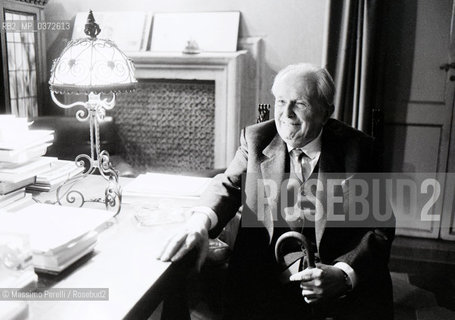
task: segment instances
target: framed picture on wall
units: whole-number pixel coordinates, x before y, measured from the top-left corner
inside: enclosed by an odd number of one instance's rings
[[[100,38],[112,40],[119,48],[125,52],[143,51],[147,49],[151,29],[152,17],[151,13],[131,11],[119,12],[106,12],[96,11],[93,12],[96,22],[100,27],[101,31],[98,37]],[[74,25],[72,39],[76,39],[86,37],[84,31],[87,18],[89,12],[81,12],[76,15]]]
[[[237,43],[239,27],[240,12],[235,11],[233,12],[210,12],[188,13],[156,13],[154,17],[151,44],[151,51],[172,52],[181,52],[185,50],[189,44],[204,52],[235,52],[237,49]]]

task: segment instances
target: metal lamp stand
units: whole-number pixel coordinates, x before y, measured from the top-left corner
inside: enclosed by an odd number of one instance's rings
[[[93,202],[104,203],[107,210],[115,211],[115,216],[120,212],[122,195],[119,181],[119,173],[113,166],[109,158],[109,153],[100,147],[99,122],[103,120],[105,116],[106,110],[111,110],[115,105],[115,92],[110,102],[106,99],[101,99],[100,94],[89,93],[87,102],[80,101],[67,105],[60,102],[55,95],[51,89],[51,96],[54,102],[61,108],[68,109],[77,106],[82,106],[85,108],[76,111],[76,119],[82,122],[89,121],[90,125],[90,155],[84,154],[80,154],[75,158],[75,162],[78,167],[84,167],[84,171],[80,174],[68,179],[64,184],[58,187],[57,192],[57,201],[61,206],[63,201],[72,204],[77,204],[81,207],[88,202]],[[86,199],[82,192],[72,188],[76,183],[87,176],[96,172],[97,169],[99,173],[108,183],[105,192],[104,198]]]

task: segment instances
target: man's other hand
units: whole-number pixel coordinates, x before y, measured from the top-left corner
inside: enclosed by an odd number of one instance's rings
[[[299,281],[301,282],[300,286],[302,290],[302,293],[307,303],[312,303],[324,298],[336,298],[341,296],[347,292],[348,288],[346,284],[344,272],[340,269],[331,265],[317,264],[317,268],[308,268],[298,273],[294,274],[290,277],[290,281]]]
[[[184,227],[169,238],[158,255],[157,258],[163,261],[170,261],[174,262],[179,260],[194,248],[198,249],[198,255],[196,265],[197,270],[200,271],[208,252],[208,231],[210,227],[210,220],[207,215],[195,212],[188,221]]]

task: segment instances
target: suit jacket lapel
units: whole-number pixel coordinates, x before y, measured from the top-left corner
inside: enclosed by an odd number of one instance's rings
[[[271,194],[267,194],[267,198],[270,210],[265,213],[264,224],[270,237],[270,242],[272,241],[274,224],[274,218],[278,212],[277,208],[278,204],[278,197],[280,193],[280,188],[285,176],[286,167],[286,163],[288,160],[288,154],[285,142],[281,138],[277,133],[268,146],[263,151],[264,157],[260,165],[263,179],[271,179],[276,184],[277,190]]]

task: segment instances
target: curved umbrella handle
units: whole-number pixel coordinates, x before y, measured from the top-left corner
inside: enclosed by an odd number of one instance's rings
[[[280,253],[280,247],[285,240],[289,238],[294,238],[300,242],[301,243],[301,247],[305,250],[307,254],[308,264],[308,268],[314,268],[316,267],[315,262],[315,254],[310,245],[308,241],[304,235],[298,232],[294,231],[290,231],[283,234],[279,237],[275,246],[275,258],[278,263],[282,263],[282,256]]]

